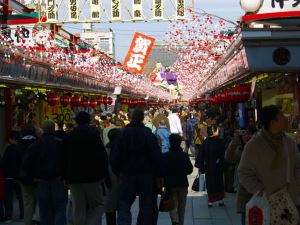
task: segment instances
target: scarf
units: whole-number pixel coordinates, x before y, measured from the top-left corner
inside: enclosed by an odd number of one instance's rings
[[[282,160],[284,157],[284,146],[283,141],[284,137],[284,133],[282,132],[278,134],[272,134],[264,129],[263,128],[261,134],[264,139],[275,152],[276,154],[272,162],[272,169],[277,169],[281,167],[283,162]]]

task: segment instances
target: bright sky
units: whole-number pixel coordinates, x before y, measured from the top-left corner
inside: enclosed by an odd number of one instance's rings
[[[140,23],[112,23],[98,24],[93,27],[94,31],[101,30],[107,30],[110,28],[114,31],[115,37],[115,56],[118,61],[123,62],[130,45],[134,32],[138,31],[139,32],[155,37],[157,42],[162,41],[168,28],[168,22],[161,22],[157,23],[152,22],[144,23],[138,22]],[[197,9],[202,9],[209,13],[234,21],[237,21],[240,16],[242,16],[243,12],[239,4],[239,0],[195,0],[195,7],[197,12]],[[81,26],[69,24],[63,27],[73,33],[81,33]]]

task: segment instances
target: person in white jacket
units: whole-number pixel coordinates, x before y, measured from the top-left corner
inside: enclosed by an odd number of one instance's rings
[[[172,134],[178,134],[182,136],[183,133],[182,128],[181,122],[178,114],[178,109],[172,109],[172,112],[168,117],[169,122],[170,126],[170,130]]]

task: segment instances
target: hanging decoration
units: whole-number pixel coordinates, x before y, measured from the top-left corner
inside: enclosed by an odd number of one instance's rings
[[[57,16],[58,12],[57,9],[57,5],[56,0],[49,0],[45,1],[47,2],[46,10],[47,14],[47,22],[53,22],[57,21]]]
[[[71,103],[71,96],[65,95],[60,98],[60,102],[63,107],[66,107],[70,105]]]
[[[142,11],[143,7],[142,2],[143,4],[143,0],[133,0],[132,13],[133,20],[142,20],[143,18],[143,14],[142,14],[143,12]]]
[[[47,100],[47,101],[50,106],[54,106],[58,104],[59,102],[59,96],[57,94],[51,93],[49,95],[48,93]]]
[[[111,20],[114,21],[120,21],[121,19],[121,0],[111,0]]]
[[[101,17],[101,11],[102,11],[101,7],[100,0],[90,0],[90,7],[91,13],[90,17],[92,21],[99,21]]]
[[[152,7],[153,13],[153,19],[158,20],[163,19],[163,0],[153,0],[153,9]]]
[[[81,104],[81,97],[79,96],[73,96],[71,100],[71,106],[74,107],[79,107]]]

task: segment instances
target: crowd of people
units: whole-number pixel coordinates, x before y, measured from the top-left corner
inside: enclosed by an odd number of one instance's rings
[[[254,124],[241,128],[219,114],[212,114],[207,110],[198,110],[181,107],[166,108],[135,109],[128,114],[122,111],[109,114],[105,116],[93,115],[83,111],[78,113],[74,119],[74,124],[64,128],[63,123],[57,124],[50,120],[44,121],[40,130],[34,123],[28,123],[22,132],[12,131],[7,145],[2,153],[0,164],[0,174],[3,179],[0,192],[0,219],[10,223],[14,215],[14,195],[18,198],[19,218],[23,220],[25,225],[100,225],[104,213],[107,225],[132,225],[131,208],[138,195],[139,204],[138,225],[157,225],[159,211],[158,196],[163,194],[171,200],[172,206],[169,212],[172,225],[183,225],[189,185],[188,178],[194,168],[191,159],[194,158],[196,167],[204,178],[208,199],[208,207],[213,207],[216,202],[220,208],[224,206],[225,192],[233,193],[237,192],[237,212],[241,214],[241,224],[245,225],[246,204],[256,192],[265,190],[267,197],[285,185],[287,162],[290,170],[288,190],[296,206],[300,205],[298,201],[300,189],[298,188],[300,161],[295,141],[286,134],[287,121],[280,109],[276,106],[269,106],[262,109],[260,122],[261,126],[260,132]],[[285,155],[289,155],[288,163]]]

